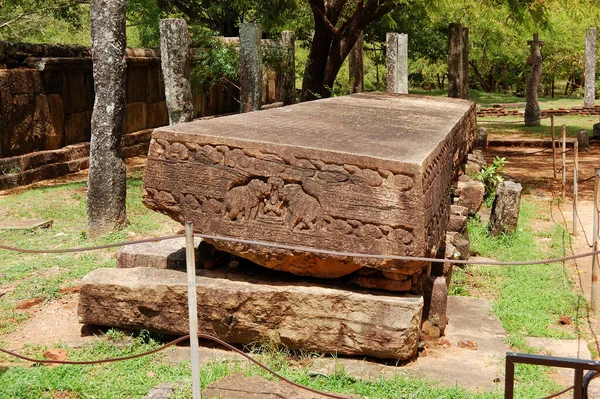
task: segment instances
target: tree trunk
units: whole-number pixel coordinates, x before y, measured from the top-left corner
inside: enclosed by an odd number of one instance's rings
[[[126,0],[91,0],[90,7],[93,70],[95,97],[91,125],[92,131],[90,147],[90,160],[88,184],[88,214],[89,236],[96,236],[123,226],[126,221],[126,169],[120,146],[123,120],[125,112],[126,80],[126,39],[125,26]]]
[[[322,21],[315,20],[315,31],[311,45],[305,69],[302,88],[302,101],[309,101],[330,96],[330,90],[325,93],[324,80],[325,70],[329,56],[333,34]]]
[[[363,34],[361,33],[356,43],[353,47],[350,53],[349,60],[349,76],[351,89],[350,90],[351,93],[359,93],[364,91],[364,77],[363,54]]]
[[[526,94],[527,101],[525,110],[524,121],[526,126],[536,126],[540,125],[540,111],[538,97],[538,88],[540,83],[542,71],[542,63],[541,46],[543,46],[543,42],[538,40],[538,35],[534,34],[533,40],[527,42],[531,46],[530,55],[527,61],[527,63],[533,67],[527,83]]]

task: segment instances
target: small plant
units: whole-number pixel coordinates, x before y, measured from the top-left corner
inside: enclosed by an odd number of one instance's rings
[[[495,196],[498,185],[504,181],[502,174],[504,170],[505,162],[505,158],[501,158],[496,155],[491,165],[483,167],[480,172],[474,175],[474,179],[482,181],[485,187],[484,201],[488,206],[492,203]]]

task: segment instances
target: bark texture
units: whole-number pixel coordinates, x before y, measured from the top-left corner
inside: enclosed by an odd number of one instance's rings
[[[161,62],[165,85],[165,92],[166,100],[169,116],[169,123],[173,124],[187,122],[193,120],[193,105],[190,81],[191,61],[190,47],[191,41],[188,30],[186,21],[182,19],[162,19],[160,23],[161,51]]]
[[[449,47],[448,70],[448,89],[449,97],[468,99],[468,90],[469,86],[468,81],[468,29],[459,24],[450,24],[449,29]]]
[[[262,102],[262,61],[261,40],[262,32],[260,24],[250,23],[245,23],[240,26],[240,83],[241,113],[260,110]]]
[[[596,28],[589,28],[586,33],[586,42],[585,65],[585,89],[584,106],[589,107],[594,107],[596,90],[595,86],[596,78],[596,70],[597,32]]]
[[[423,298],[365,294],[336,289],[295,283],[254,281],[249,277],[234,279],[229,275],[219,278],[214,272],[207,277],[197,276],[197,289],[199,332],[216,336],[230,343],[245,344],[259,342],[277,344],[293,349],[331,353],[372,356],[381,358],[408,359],[416,354],[423,303]],[[183,335],[189,332],[186,275],[182,272],[149,268],[128,269],[97,269],[83,279],[78,312],[79,318],[82,323],[134,329],[145,329],[173,335]]]
[[[88,184],[88,215],[89,235],[95,236],[118,228],[126,222],[126,169],[120,145],[125,108],[126,84],[126,39],[125,26],[126,0],[91,0],[90,8],[94,86],[96,94],[92,116],[92,131],[90,147],[90,160]]]
[[[349,56],[349,76],[351,87],[351,93],[358,93],[364,91],[364,76],[363,53],[363,39],[364,35],[362,31]]]
[[[279,92],[277,96],[278,100],[284,103],[284,105],[290,105],[296,103],[296,85],[295,62],[295,35],[293,31],[283,31],[282,33],[281,46],[282,50],[281,71],[278,75],[279,83],[278,81],[277,88]]]
[[[530,46],[530,55],[527,62],[532,68],[527,84],[526,93],[526,106],[524,116],[524,122],[526,126],[536,126],[540,125],[540,119],[541,115],[538,98],[538,89],[540,84],[542,71],[542,62],[541,47],[543,46],[543,42],[538,39],[538,34],[534,34],[533,40],[527,42]]]

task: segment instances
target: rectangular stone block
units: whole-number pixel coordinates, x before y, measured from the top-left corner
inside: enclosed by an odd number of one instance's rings
[[[45,149],[57,149],[61,147],[64,141],[65,127],[65,117],[62,96],[58,94],[48,94],[45,96],[47,102],[52,124],[54,131],[54,135],[51,140],[47,140]]]
[[[367,294],[305,284],[274,281],[260,283],[249,278],[231,276],[199,271],[206,274],[197,277],[197,293],[199,332],[214,335],[230,343],[246,344],[259,342],[283,345],[291,349],[395,359],[410,359],[416,354],[423,303],[422,297],[403,297]],[[146,329],[167,334],[182,335],[189,333],[186,274],[178,271],[150,268],[96,269],[82,280],[78,314],[80,323],[110,326],[132,329]]]
[[[82,112],[78,113],[67,115],[65,119],[65,144],[68,145],[91,141],[90,140],[91,134],[91,120],[92,112]]]
[[[157,129],[153,134],[144,181],[143,201],[150,208],[168,214],[177,221],[192,220],[197,232],[339,251],[391,255],[431,256],[435,254],[444,236],[449,217],[450,189],[455,159],[474,139],[475,104],[461,100],[385,94],[357,94],[211,120],[196,121]],[[366,266],[386,270],[404,270],[405,275],[419,273],[419,264],[402,265],[396,261],[380,261],[309,255],[300,251],[273,250],[259,246],[211,242],[220,249],[237,254],[265,266],[298,274],[322,277],[340,277]]]
[[[125,116],[123,124],[123,133],[125,134],[134,132],[146,129],[148,126],[148,116],[147,103],[143,102],[127,104]]]
[[[155,243],[145,243],[126,246],[120,249],[117,253],[117,267],[122,268],[149,267],[159,269],[186,270],[186,242],[185,238],[179,238],[175,239],[167,240]],[[200,244],[201,239],[197,238],[195,241],[195,248]],[[196,249],[196,261],[201,257]]]

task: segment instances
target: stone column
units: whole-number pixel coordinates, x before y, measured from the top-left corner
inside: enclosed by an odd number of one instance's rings
[[[185,20],[181,19],[164,19],[160,20],[161,64],[164,81],[166,101],[169,115],[169,124],[173,124],[191,121],[193,118],[193,104],[190,81],[191,61],[190,47],[191,41]]]
[[[261,42],[262,30],[260,24],[252,23],[242,23],[239,30],[240,40],[240,83],[241,113],[260,110],[262,99],[262,59]]]
[[[468,29],[459,24],[449,24],[449,46],[448,69],[448,92],[449,97],[468,99],[468,92],[469,88],[468,81],[468,73],[469,69],[468,60]]]
[[[90,5],[90,15],[94,87],[96,95],[92,114],[87,204],[89,235],[93,237],[120,228],[126,221],[126,169],[120,146],[126,99],[126,15],[126,0],[91,0]]]
[[[495,236],[499,235],[503,233],[512,234],[516,231],[520,207],[520,201],[522,188],[521,184],[510,181],[506,181],[499,184],[494,202],[490,219],[490,227],[491,233]]]
[[[387,50],[386,54],[387,60],[387,91],[390,93],[408,93],[408,34],[387,33]]]
[[[524,117],[524,122],[526,126],[536,126],[540,125],[540,119],[541,115],[539,106],[538,95],[537,94],[541,78],[542,70],[542,61],[541,48],[545,42],[539,40],[538,34],[536,33],[531,41],[527,41],[530,48],[530,55],[527,60],[528,65],[532,66],[532,70],[527,83],[526,94],[527,99]]]
[[[364,91],[364,75],[363,54],[363,50],[364,34],[362,31],[349,55],[349,69],[350,89],[351,93],[359,93]]]
[[[595,89],[596,71],[596,51],[597,33],[596,28],[591,28],[586,31],[585,65],[585,87],[584,106],[589,107],[594,107],[596,87]]]
[[[295,64],[295,35],[293,31],[282,31],[282,38],[280,43],[282,56],[281,63],[281,70],[277,77],[277,101],[282,101],[286,105],[294,104],[296,101],[296,87]]]

